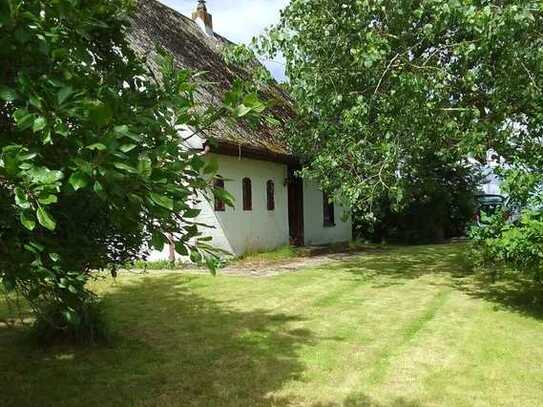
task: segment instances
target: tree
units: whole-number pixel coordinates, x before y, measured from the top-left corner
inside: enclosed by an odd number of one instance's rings
[[[197,109],[191,72],[176,69],[173,58],[163,53],[160,62],[160,83],[130,48],[126,34],[133,3],[127,0],[9,0],[0,2],[0,178],[0,277],[5,288],[23,293],[46,326],[58,330],[92,334],[94,295],[85,288],[91,271],[109,267],[113,272],[122,264],[143,256],[142,247],[161,248],[172,240],[179,254],[188,255],[196,262],[205,261],[213,268],[217,259],[213,250],[203,238],[194,219],[198,214],[193,204],[198,192],[208,189],[206,175],[212,175],[216,168],[181,143],[178,130],[182,128],[204,128],[220,117],[251,117],[263,107],[252,94],[244,98],[238,87],[227,94],[223,106]]]
[[[325,0],[293,0],[282,13],[280,24],[269,29],[266,36],[258,41],[259,51],[274,55],[280,52],[284,55],[291,93],[296,102],[302,119],[289,135],[290,145],[299,153],[309,158],[304,174],[320,181],[323,187],[350,203],[355,210],[371,215],[376,213],[375,202],[389,201],[401,208],[419,198],[412,191],[413,181],[419,185],[428,179],[425,163],[429,158],[447,172],[465,161],[467,157],[483,157],[491,147],[508,161],[541,169],[543,63],[541,27],[543,23],[542,3],[538,1],[440,0],[365,0],[347,1]]]
[[[407,198],[405,204],[399,206],[387,197],[377,200],[373,207],[375,215],[369,218],[363,211],[353,213],[355,229],[359,238],[377,242],[389,242],[413,244],[418,243],[431,243],[438,242],[455,237],[464,236],[472,220],[475,209],[475,198],[473,193],[477,179],[470,169],[461,164],[455,166],[451,163],[442,162],[432,154],[419,160],[417,164],[421,166],[411,171],[416,177],[403,179]]]

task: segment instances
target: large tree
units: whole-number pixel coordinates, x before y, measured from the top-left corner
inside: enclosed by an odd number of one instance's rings
[[[162,72],[153,74],[131,50],[127,38],[132,1],[124,0],[3,0],[0,4],[0,163],[0,277],[6,289],[22,292],[47,326],[64,330],[92,323],[90,313],[94,297],[85,287],[92,270],[115,267],[142,256],[142,246],[160,248],[174,239],[177,251],[197,261],[205,259],[213,266],[213,250],[199,239],[200,233],[193,220],[198,214],[191,204],[197,194],[208,187],[204,174],[211,175],[215,168],[181,143],[179,128],[203,128],[222,116],[249,116],[263,107],[254,96],[247,97],[245,106],[240,91],[232,91],[226,97],[229,103],[210,108],[196,106],[191,72],[177,70],[171,57],[164,55],[159,63]]]
[[[306,175],[319,180],[324,188],[334,191],[356,208],[370,214],[374,212],[374,204],[384,200],[406,205],[418,197],[410,193],[414,184],[422,185],[436,183],[425,169],[425,161],[439,163],[445,172],[452,170],[469,156],[482,159],[491,147],[510,163],[527,163],[532,168],[541,168],[541,143],[543,116],[543,11],[542,1],[511,0],[505,1],[483,0],[293,0],[282,13],[281,21],[258,42],[262,51],[274,55],[280,52],[284,55],[290,91],[300,111],[301,122],[288,136],[294,150],[310,158],[304,170]]]

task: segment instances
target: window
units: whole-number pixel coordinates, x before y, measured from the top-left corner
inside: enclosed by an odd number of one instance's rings
[[[251,211],[252,209],[252,184],[250,179],[248,178],[244,178],[242,182],[243,202],[243,210],[247,211]]]
[[[225,210],[225,203],[224,199],[221,198],[222,192],[224,192],[225,188],[225,184],[224,179],[220,178],[216,178],[214,182],[215,196],[215,200],[214,205],[215,211],[224,212]]]
[[[326,193],[323,193],[323,209],[324,227],[331,227],[335,226],[335,212],[334,203],[330,200],[330,196]]]
[[[274,182],[270,180],[268,181],[267,182],[266,188],[267,194],[267,209],[272,212],[275,208],[275,199]]]

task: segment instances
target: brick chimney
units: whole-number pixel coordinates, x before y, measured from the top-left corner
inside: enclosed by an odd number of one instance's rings
[[[196,11],[192,13],[192,18],[208,36],[214,36],[213,27],[212,15],[208,13],[206,4],[206,0],[198,0],[198,5]]]

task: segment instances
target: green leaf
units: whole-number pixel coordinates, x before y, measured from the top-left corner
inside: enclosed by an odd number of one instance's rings
[[[215,174],[217,173],[219,169],[219,165],[217,159],[213,158],[212,158],[208,160],[204,168],[203,172],[207,175],[211,174]]]
[[[158,205],[167,209],[171,211],[173,211],[174,207],[174,200],[171,198],[165,195],[155,193],[151,193],[150,196],[152,201]]]
[[[164,249],[165,244],[167,240],[163,234],[162,232],[152,232],[151,244],[155,250],[160,251]]]
[[[29,202],[27,194],[23,192],[23,190],[19,188],[15,188],[15,201],[16,205],[23,209],[30,209],[31,207],[31,203]]]
[[[132,133],[127,125],[122,125],[114,127],[114,133],[119,137],[117,138],[122,138],[126,137],[131,139],[137,142],[141,142],[141,140],[142,140],[140,136],[133,133]]]
[[[60,259],[60,255],[57,253],[49,253],[49,255],[50,259],[54,262],[58,262]]]
[[[129,127],[126,125],[121,125],[119,126],[115,126],[114,128],[114,132],[119,135],[126,136],[127,136],[130,134]]]
[[[61,171],[51,170],[47,168],[43,167],[35,167],[28,171],[28,175],[32,178],[33,182],[41,184],[53,184],[59,181],[63,178],[63,174]]]
[[[120,147],[120,149],[122,152],[127,153],[131,151],[137,147],[137,145],[135,144],[125,144]]]
[[[221,188],[215,188],[213,191],[214,196],[219,199],[225,202],[226,205],[230,207],[234,207],[235,197],[225,189]]]
[[[133,133],[132,133],[127,125],[120,125],[122,126],[118,126],[114,127],[114,133],[117,134],[118,138],[121,138],[126,137],[131,139],[137,142],[141,142],[141,140],[142,140],[140,136]]]
[[[194,263],[200,263],[202,260],[202,256],[200,252],[196,249],[192,249],[190,253],[190,260]]]
[[[17,99],[17,95],[16,91],[10,88],[4,86],[0,86],[0,99],[5,100],[3,101],[11,102]]]
[[[134,168],[126,164],[118,162],[115,162],[113,165],[118,169],[134,174],[138,173],[138,171]]]
[[[34,230],[36,226],[36,223],[32,214],[28,212],[24,211],[22,213],[21,211],[20,219],[21,223],[24,227],[30,231]]]
[[[89,150],[95,150],[102,151],[107,149],[107,148],[104,144],[100,143],[95,143],[85,147],[85,148]]]
[[[217,270],[220,264],[220,260],[217,257],[213,256],[205,256],[205,259],[206,265],[210,271],[213,276],[216,276],[217,272]]]
[[[17,125],[17,127],[21,130],[25,130],[33,126],[35,117],[35,115],[30,113],[24,109],[20,109],[16,110],[13,116]]]
[[[74,92],[72,88],[68,86],[69,87],[64,87],[58,91],[57,96],[57,100],[59,105],[62,105]]]
[[[200,209],[189,209],[184,212],[183,217],[189,219],[195,218],[200,215],[201,211]]]
[[[101,194],[105,192],[104,191],[102,184],[98,181],[96,181],[94,185],[93,189],[97,194]]]
[[[86,175],[81,172],[78,171],[73,173],[69,179],[69,183],[71,184],[75,191],[77,191],[80,189],[85,188],[88,184],[88,179]]]
[[[20,155],[19,158],[21,161],[29,161],[33,159],[37,156],[37,153],[30,153],[28,154]]]
[[[23,246],[26,250],[31,252],[35,254],[39,254],[43,252],[45,248],[44,247],[44,246],[36,242],[31,242]]]
[[[44,117],[40,116],[34,120],[33,127],[33,132],[35,133],[43,130],[47,125],[47,121]]]
[[[251,112],[252,110],[251,108],[244,105],[245,104],[239,104],[241,105],[237,106],[234,112],[234,115],[235,113],[236,117],[241,118],[245,116]]]
[[[143,176],[147,177],[151,176],[152,172],[152,163],[150,159],[146,157],[139,160],[137,169],[139,174]]]
[[[43,106],[40,98],[36,96],[30,96],[29,99],[30,104],[39,110],[43,110]]]
[[[246,106],[257,113],[262,113],[266,108],[265,104],[259,99],[257,95],[253,93],[253,94],[248,95],[244,98],[243,103],[244,106]]]
[[[38,200],[39,203],[46,206],[49,205],[53,204],[58,202],[58,199],[56,195],[49,194],[49,195],[40,196],[40,197]]]
[[[64,137],[68,137],[69,133],[69,131],[65,124],[61,122],[62,123],[57,123],[54,130],[55,130],[55,133],[60,135]]]
[[[56,229],[56,222],[51,216],[43,207],[39,207],[36,213],[37,218],[39,223],[48,230],[53,231]]]
[[[176,242],[175,245],[175,249],[178,254],[182,256],[188,256],[188,250],[186,246],[181,242]]]

